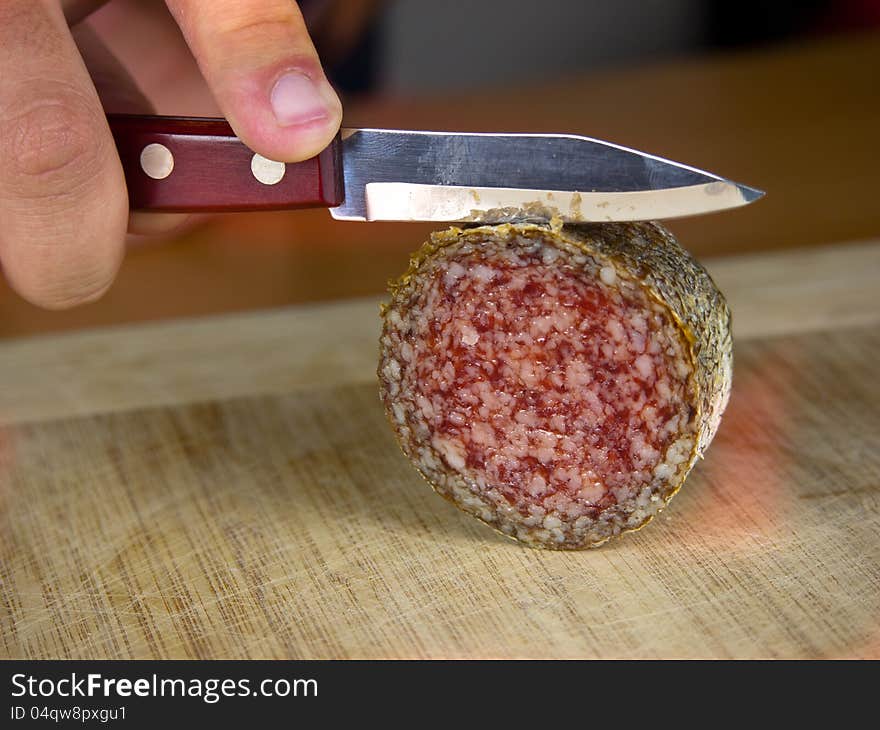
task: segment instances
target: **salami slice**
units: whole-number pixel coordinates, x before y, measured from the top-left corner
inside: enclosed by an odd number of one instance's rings
[[[413,256],[408,272],[391,286],[391,301],[384,307],[379,376],[384,407],[404,452],[438,493],[501,532],[533,546],[561,549],[596,547],[619,534],[642,527],[661,510],[678,489],[715,434],[728,399],[733,365],[729,307],[705,270],[657,223],[549,227],[527,224],[455,228],[437,233]]]

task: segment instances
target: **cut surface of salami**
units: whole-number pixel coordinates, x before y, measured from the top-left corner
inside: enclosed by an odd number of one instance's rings
[[[637,223],[551,228],[528,224],[452,229],[435,234],[413,258],[408,272],[391,287],[391,302],[385,307],[379,373],[383,403],[402,449],[437,492],[501,532],[534,546],[567,549],[598,546],[617,534],[642,527],[670,500],[714,435],[729,392],[732,362],[728,307],[707,274],[658,223]]]

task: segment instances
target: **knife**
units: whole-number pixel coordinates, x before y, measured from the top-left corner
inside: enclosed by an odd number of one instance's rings
[[[107,115],[127,180],[130,208],[137,210],[170,211],[233,211],[327,207],[335,219],[365,221],[504,222],[558,218],[565,222],[650,220],[700,214],[746,205],[765,193],[699,169],[597,139],[567,134],[499,134],[434,132],[381,129],[344,129],[320,155],[300,163],[284,163],[266,159],[244,146],[225,120],[159,116]]]

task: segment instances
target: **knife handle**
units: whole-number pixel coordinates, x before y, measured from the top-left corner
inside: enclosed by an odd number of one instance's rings
[[[131,209],[176,212],[213,212],[315,207],[335,207],[343,202],[344,195],[339,136],[318,156],[299,163],[274,162],[256,154],[242,143],[224,119],[129,115],[108,115],[108,120],[124,170]]]

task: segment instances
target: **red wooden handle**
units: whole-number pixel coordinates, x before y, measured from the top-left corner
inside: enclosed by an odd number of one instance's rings
[[[334,207],[344,202],[339,137],[318,156],[299,163],[279,163],[258,156],[239,140],[225,120],[157,116],[107,115],[124,169],[131,209],[162,211],[240,211],[308,207]]]

